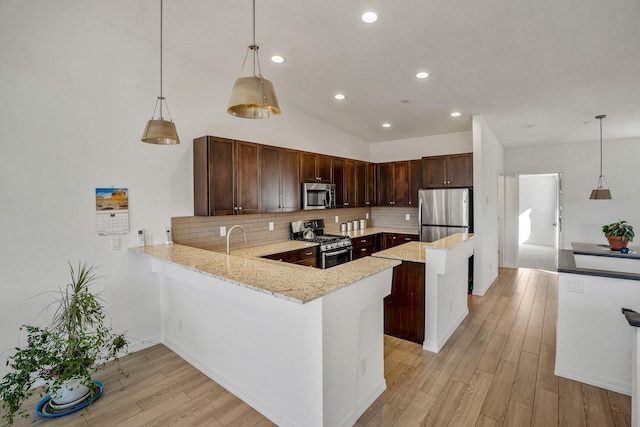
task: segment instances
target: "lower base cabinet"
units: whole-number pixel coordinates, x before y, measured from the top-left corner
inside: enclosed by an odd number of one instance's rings
[[[371,235],[360,237],[352,238],[353,256],[353,260],[358,259],[363,257],[368,256],[375,252],[379,251],[379,238],[380,234]]]
[[[417,343],[423,344],[425,336],[425,264],[403,261],[401,265],[394,267],[393,274],[391,294],[384,299],[384,333],[399,338]]]
[[[319,248],[315,247],[308,248],[296,250],[264,256],[264,258],[301,265],[317,268],[318,264],[318,249]]]

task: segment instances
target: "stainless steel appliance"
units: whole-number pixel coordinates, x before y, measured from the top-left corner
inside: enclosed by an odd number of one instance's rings
[[[348,262],[352,260],[352,249],[351,240],[348,236],[328,234],[324,233],[324,219],[315,219],[317,220],[299,221],[291,222],[291,232],[290,236],[291,240],[300,240],[319,243],[319,266],[324,269]]]
[[[335,194],[336,188],[335,184],[311,182],[301,184],[301,190],[302,206],[303,210],[319,209],[336,208],[336,203]]]
[[[422,189],[418,191],[419,201],[419,228],[420,241],[431,242],[435,241],[452,234],[463,232],[473,232],[472,188],[456,188],[454,189]]]

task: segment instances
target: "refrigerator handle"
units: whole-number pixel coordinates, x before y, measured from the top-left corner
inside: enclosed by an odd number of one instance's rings
[[[418,210],[419,208],[418,217],[419,237],[419,241],[423,241],[422,230],[423,229],[422,224],[422,203],[423,205],[422,196],[421,198],[419,193],[419,203]]]

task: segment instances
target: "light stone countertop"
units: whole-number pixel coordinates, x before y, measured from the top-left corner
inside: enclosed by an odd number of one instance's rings
[[[474,237],[473,233],[468,234],[458,233],[433,242],[409,242],[381,251],[373,253],[372,256],[376,257],[421,263],[426,263],[426,248],[443,249],[447,249],[458,245]]]
[[[232,250],[232,255],[195,248],[178,244],[150,246],[130,249],[131,251],[184,267],[190,270],[217,278],[221,280],[269,294],[279,298],[302,304],[309,302],[399,264],[398,260],[366,257],[325,270],[261,258],[260,256],[317,245],[303,242],[285,241],[240,249]]]

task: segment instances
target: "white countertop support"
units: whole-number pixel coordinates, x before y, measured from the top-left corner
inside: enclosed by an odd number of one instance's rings
[[[413,262],[425,263],[425,338],[423,344],[424,349],[435,353],[439,352],[456,329],[468,314],[468,258],[473,255],[475,239],[473,234],[458,233],[434,242],[410,242],[382,251],[372,254],[377,257]]]
[[[632,347],[632,331],[624,317],[620,315],[620,307],[626,307],[640,312],[640,283],[636,280],[630,280],[584,274],[576,274],[560,272],[558,284],[558,315],[557,322],[555,375],[625,394],[631,395],[632,363],[631,359]]]
[[[392,272],[391,267],[305,303],[300,304],[227,281],[165,260],[150,258],[151,269],[159,275],[162,310],[162,342],[194,366],[280,426],[351,426],[385,389],[383,335],[383,298],[390,293]],[[295,287],[304,276],[291,275],[289,285]]]
[[[425,285],[426,296],[425,301],[425,339],[423,345],[424,349],[435,353],[439,352],[456,329],[468,314],[468,258],[473,255],[474,247],[474,240],[470,238],[462,241],[455,245],[445,248],[426,246]]]

